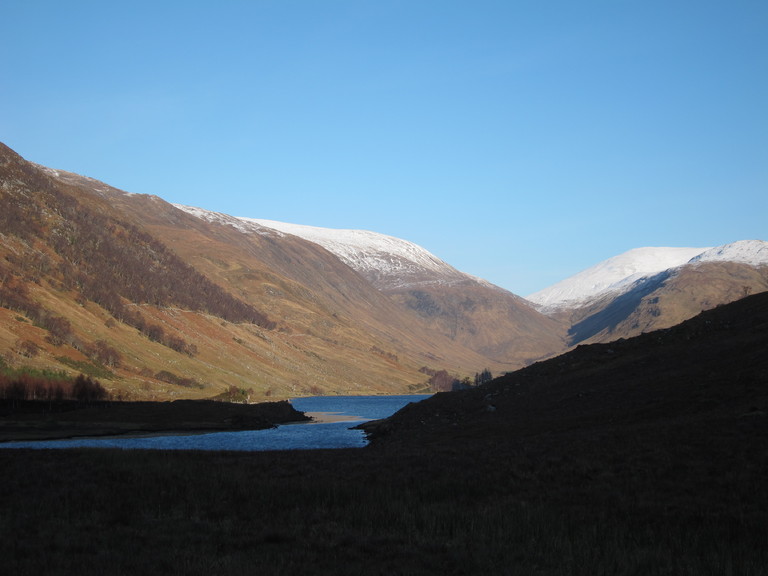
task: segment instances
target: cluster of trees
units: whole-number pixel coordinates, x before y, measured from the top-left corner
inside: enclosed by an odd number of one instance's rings
[[[249,403],[254,394],[254,390],[251,388],[243,388],[232,385],[230,385],[226,391],[213,398],[214,400],[218,401],[234,403],[241,403],[245,404]]]
[[[103,215],[79,204],[74,198],[62,194],[58,197],[62,218],[51,232],[49,242],[54,251],[62,258],[59,271],[65,284],[80,291],[85,297],[102,305],[117,317],[126,313],[120,298],[132,303],[181,308],[208,313],[233,322],[247,322],[271,328],[275,325],[262,313],[227,292],[191,267],[158,240],[134,226]]]
[[[50,343],[57,346],[67,343],[71,345],[75,343],[72,325],[67,319],[46,309],[33,300],[24,281],[17,276],[11,273],[7,267],[0,263],[0,307],[6,308],[22,312],[35,324],[47,330],[49,334],[47,338]]]
[[[18,340],[15,347],[15,352],[22,356],[27,358],[31,358],[35,357],[39,354],[40,350],[39,346],[35,342],[28,340]]]
[[[0,399],[13,400],[66,401],[94,402],[109,399],[109,393],[98,381],[81,374],[73,379],[63,374],[52,375],[31,373],[7,374],[0,374]]]
[[[158,380],[164,382],[188,388],[202,388],[205,387],[193,378],[182,377],[168,371],[163,370],[153,375],[153,377]]]
[[[493,379],[493,375],[489,369],[485,368],[482,372],[475,374],[474,381],[474,385],[477,386],[484,384],[491,381]]]
[[[120,353],[104,340],[99,340],[92,344],[83,343],[75,336],[73,328],[69,320],[53,313],[43,307],[32,299],[26,284],[16,276],[12,274],[7,267],[0,263],[0,306],[24,313],[34,324],[48,331],[47,341],[55,346],[68,344],[81,351],[87,356],[106,366],[113,367],[119,366],[122,360]],[[33,342],[24,340],[17,345],[17,350],[22,356],[33,357],[39,353],[39,347]],[[179,343],[171,342],[180,351],[187,351],[188,347],[180,338]]]
[[[118,220],[95,207],[83,204],[67,186],[55,182],[22,160],[4,168],[8,173],[15,173],[14,184],[0,191],[0,228],[4,234],[17,237],[24,254],[8,255],[14,274],[24,276],[9,284],[8,269],[0,272],[0,305],[22,311],[36,322],[51,317],[29,299],[23,282],[38,282],[45,274],[59,282],[64,289],[77,290],[83,298],[99,303],[117,319],[137,328],[151,338],[187,354],[194,354],[194,350],[179,338],[165,335],[160,327],[147,323],[132,304],[148,304],[160,307],[176,307],[210,314],[232,322],[253,323],[271,330],[277,325],[249,304],[235,297],[187,264],[157,239],[129,223]],[[54,340],[66,340],[59,327],[54,326]],[[55,314],[48,322],[56,324]]]
[[[423,367],[419,370],[430,377],[428,383],[430,389],[436,392],[455,391],[481,385],[492,380],[493,376],[489,369],[485,369],[481,372],[475,374],[474,381],[467,377],[460,379],[451,375],[445,370],[435,370],[427,367]]]
[[[371,352],[380,356],[392,362],[397,363],[399,362],[399,358],[395,353],[387,352],[377,346],[371,346]]]
[[[0,306],[24,313],[34,324],[43,328],[49,332],[47,340],[56,347],[67,343],[106,366],[118,366],[120,362],[119,354],[102,340],[92,345],[83,344],[75,337],[72,325],[68,320],[47,310],[31,298],[26,283],[0,263]],[[162,327],[154,324],[148,323],[138,311],[124,306],[121,298],[112,292],[106,301],[99,302],[120,320],[136,328],[151,340],[158,342],[178,352],[193,356],[198,352],[196,345],[188,343],[181,337],[171,334],[166,334]]]
[[[13,235],[23,239],[29,239],[42,236],[44,232],[45,213],[38,204],[29,200],[29,188],[33,189],[42,196],[49,197],[53,186],[49,179],[33,167],[17,157],[15,161],[11,160],[3,166],[7,183],[4,189],[0,190],[0,229],[4,234]]]
[[[151,340],[162,344],[178,352],[191,356],[195,356],[198,352],[196,345],[187,343],[183,338],[172,334],[166,334],[161,326],[141,322],[138,328]]]
[[[122,362],[122,356],[118,350],[117,350],[107,342],[103,340],[97,340],[94,344],[86,346],[84,350],[87,356],[88,356],[98,363],[106,367],[115,368],[120,366]]]
[[[459,382],[456,378],[452,376],[445,370],[441,370],[437,371],[426,368],[422,368],[421,371],[429,375],[430,377],[428,382],[430,389],[436,392],[442,392],[454,390],[454,383]]]

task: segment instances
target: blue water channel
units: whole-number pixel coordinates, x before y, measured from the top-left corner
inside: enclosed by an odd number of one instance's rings
[[[366,446],[367,441],[363,431],[352,428],[363,422],[387,417],[411,402],[418,402],[429,395],[399,395],[395,396],[339,396],[298,398],[290,401],[297,410],[307,413],[315,420],[310,423],[287,424],[265,430],[226,432],[181,435],[175,434],[132,436],[115,436],[43,441],[24,441],[0,443],[0,448],[25,448],[42,449],[85,448],[150,449],[165,450],[215,450],[257,451],[274,450],[351,448]]]

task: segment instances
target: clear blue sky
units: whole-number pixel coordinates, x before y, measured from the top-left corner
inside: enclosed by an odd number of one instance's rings
[[[714,246],[742,239],[768,239],[768,1],[572,0],[425,0],[81,1],[3,0],[0,19],[0,140],[31,161],[97,178],[122,189],[231,214],[327,227],[368,229],[414,241],[465,272],[480,276],[521,295],[536,291],[609,257],[639,246]]]

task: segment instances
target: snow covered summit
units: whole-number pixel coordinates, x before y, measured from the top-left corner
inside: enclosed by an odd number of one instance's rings
[[[425,284],[445,283],[450,284],[467,280],[471,277],[459,271],[421,247],[406,240],[374,232],[362,230],[332,229],[258,219],[240,218],[240,220],[296,236],[320,245],[335,255],[352,268],[367,278],[379,289],[393,289]]]
[[[757,266],[768,265],[768,242],[760,240],[743,240],[708,250],[697,256],[692,259],[690,263],[703,262],[711,262],[722,261],[743,263]]]
[[[662,272],[689,264],[693,265],[709,262],[730,262],[747,264],[753,266],[768,266],[768,242],[760,240],[744,240],[713,248],[638,248],[608,259],[560,282],[528,296],[527,299],[535,304],[539,310],[547,313],[566,308],[577,308],[587,304],[602,296],[610,294],[620,294],[630,289],[635,282]]]
[[[254,218],[236,217],[199,208],[181,205],[174,205],[179,209],[204,220],[228,225],[246,234],[277,235],[289,234],[320,245],[370,281],[380,290],[388,290],[438,284],[448,285],[469,281],[487,283],[457,270],[418,245],[402,239],[370,231],[323,228]]]
[[[612,292],[620,292],[638,280],[684,264],[693,258],[706,252],[709,248],[690,248],[647,247],[633,249],[608,259],[551,286],[526,297],[542,311],[563,308],[578,307],[598,296]]]

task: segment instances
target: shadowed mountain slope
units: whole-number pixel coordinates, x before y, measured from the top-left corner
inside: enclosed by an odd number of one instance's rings
[[[567,321],[571,326],[568,332],[569,344],[595,342],[606,342],[672,326],[694,316],[700,312],[754,294],[768,290],[768,267],[732,262],[702,262],[689,264],[638,280],[627,291],[600,297],[579,309],[558,311],[554,316]]]
[[[471,390],[436,395],[416,405],[411,405],[388,419],[367,425],[376,445],[395,447],[407,444],[479,447],[547,441],[555,437],[598,441],[635,435],[661,436],[680,430],[710,438],[714,429],[768,434],[768,292],[709,310],[674,327],[607,344],[583,345],[558,357],[535,364]]]

